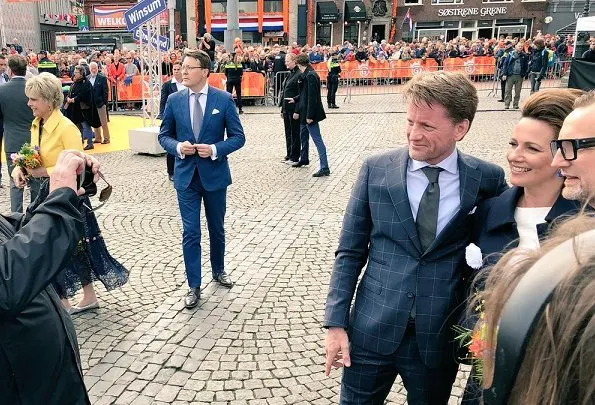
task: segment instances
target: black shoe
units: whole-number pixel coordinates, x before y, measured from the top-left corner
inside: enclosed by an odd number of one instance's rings
[[[233,287],[234,283],[231,279],[229,275],[224,271],[221,272],[221,273],[217,275],[213,275],[214,280],[216,281],[221,285],[225,287],[229,288]]]
[[[169,181],[173,181],[172,182],[174,181],[173,175],[168,175]]]
[[[330,169],[328,168],[323,168],[325,169],[321,169],[317,172],[312,175],[312,177],[318,177],[329,176],[330,174]]]
[[[94,147],[91,143],[91,145],[88,145],[83,148],[85,150],[89,150],[94,149]]]
[[[339,109],[339,107],[335,104],[333,105],[329,108],[335,109]]]
[[[239,109],[239,114],[243,114],[244,113],[242,109]]]
[[[498,99],[500,100],[496,100],[499,102],[504,102],[504,99]]]
[[[184,304],[186,309],[191,309],[197,306],[200,299],[200,287],[195,287],[197,288],[190,288],[184,300]]]
[[[282,162],[286,162],[291,159],[290,158],[289,156],[285,156],[282,161]]]
[[[308,166],[309,164],[309,162],[303,162],[299,161],[297,162],[292,164],[292,167],[296,168]]]

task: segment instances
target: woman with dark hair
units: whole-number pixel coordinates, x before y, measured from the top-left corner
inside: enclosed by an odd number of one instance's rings
[[[83,140],[87,139],[87,144],[84,148],[84,150],[94,149],[93,140],[94,133],[91,127],[96,128],[101,127],[101,123],[92,96],[92,85],[86,78],[86,69],[82,66],[76,66],[74,69],[73,84],[70,89],[65,105],[66,115],[81,131]]]
[[[564,180],[551,165],[553,159],[550,147],[550,141],[557,139],[564,120],[572,111],[575,100],[585,93],[581,90],[569,89],[549,89],[532,95],[523,106],[521,119],[517,124],[510,139],[507,155],[510,171],[510,182],[513,186],[499,196],[486,200],[477,208],[471,240],[481,251],[483,265],[488,266],[494,265],[504,252],[512,247],[528,251],[539,250],[543,238],[547,237],[553,223],[561,218],[576,214],[580,208],[580,202],[567,200],[561,194]],[[476,376],[472,373],[468,381],[463,398],[463,405],[479,404],[481,392]],[[463,322],[469,327],[477,319],[472,315]],[[481,281],[477,284],[481,290]]]

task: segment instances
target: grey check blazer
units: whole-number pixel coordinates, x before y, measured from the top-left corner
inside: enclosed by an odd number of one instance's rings
[[[464,298],[461,268],[471,229],[472,210],[483,200],[498,195],[507,188],[502,168],[459,152],[458,162],[460,177],[461,207],[426,252],[422,252],[406,189],[406,176],[409,157],[407,147],[369,157],[361,168],[346,210],[328,293],[324,323],[324,327],[342,327],[348,330],[351,343],[382,355],[388,355],[396,352],[405,331],[412,306],[416,309],[416,337],[422,359],[428,367],[439,367],[447,357],[453,358],[451,326],[455,319],[454,313]],[[356,292],[356,285],[362,269],[367,264],[366,268]],[[355,302],[350,314],[351,302],[355,294]]]

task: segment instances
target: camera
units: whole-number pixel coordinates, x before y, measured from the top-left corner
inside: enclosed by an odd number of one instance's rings
[[[95,195],[97,192],[97,186],[94,181],[94,175],[92,171],[92,166],[86,166],[84,171],[77,175],[77,189],[83,188],[85,191],[85,195],[90,197]]]

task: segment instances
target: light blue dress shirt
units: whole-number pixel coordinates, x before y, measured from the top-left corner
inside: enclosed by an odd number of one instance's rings
[[[436,165],[430,165],[425,162],[409,159],[407,171],[407,192],[413,217],[417,219],[417,213],[422,196],[429,183],[428,179],[421,169],[427,166],[438,167],[445,169],[440,173],[438,181],[440,189],[440,198],[436,236],[440,233],[460,209],[460,183],[458,165],[458,153],[456,147],[452,154]]]

